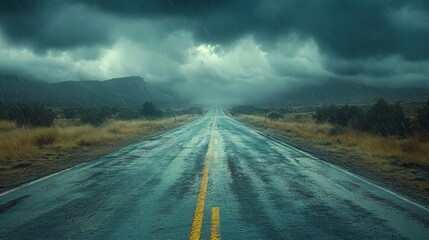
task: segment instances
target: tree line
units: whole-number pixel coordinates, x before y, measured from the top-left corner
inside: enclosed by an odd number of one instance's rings
[[[161,109],[151,102],[145,102],[139,109],[127,108],[110,108],[106,107],[94,108],[71,108],[55,109],[55,111],[41,104],[18,104],[8,105],[0,104],[0,120],[7,120],[16,122],[17,126],[34,127],[48,127],[53,125],[55,119],[59,117],[66,119],[75,119],[84,124],[89,124],[95,126],[100,126],[110,118],[121,120],[130,120],[144,118],[154,119],[164,117],[174,116],[178,114],[202,114],[203,112],[202,108],[198,107],[191,107],[179,110],[165,109]]]
[[[330,105],[319,107],[307,106],[302,109],[307,112],[309,111],[314,112],[313,118],[319,123],[328,123],[343,127],[347,127],[361,131],[374,133],[386,136],[392,135],[404,137],[414,132],[429,133],[429,101],[415,112],[415,117],[411,119],[405,116],[402,106],[398,103],[391,104],[384,99],[379,99],[376,103],[368,107],[353,106],[347,105]],[[283,118],[284,114],[292,112],[297,112],[293,108],[285,107],[261,107],[249,105],[233,106],[229,112],[233,115],[247,114],[254,115],[262,115],[271,120],[277,120]]]
[[[317,109],[314,115],[315,120],[320,123],[325,122],[344,127],[349,127],[361,131],[379,134],[385,136],[394,135],[403,137],[409,135],[414,131],[429,133],[429,101],[417,111],[415,120],[413,121],[405,116],[403,109],[399,103],[389,104],[385,99],[380,99],[366,111],[361,107],[348,105],[340,106],[334,105],[324,106]]]

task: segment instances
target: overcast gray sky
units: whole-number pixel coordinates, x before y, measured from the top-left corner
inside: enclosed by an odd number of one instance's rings
[[[17,74],[48,81],[103,79],[140,74],[148,82],[164,83],[173,88],[196,98],[219,94],[233,96],[241,92],[264,91],[320,82],[330,78],[337,78],[384,86],[429,86],[429,0],[268,0],[219,0],[215,1],[189,0],[148,0],[144,1],[110,0],[5,0],[0,2],[0,73]]]

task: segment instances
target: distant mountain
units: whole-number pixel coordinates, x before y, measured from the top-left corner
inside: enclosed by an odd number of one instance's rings
[[[141,77],[137,76],[118,78],[102,81],[69,81],[54,83],[50,83],[30,80],[14,76],[0,75],[0,103],[42,103],[49,106],[58,107],[74,106],[77,107],[101,106],[124,107],[136,107],[140,106],[147,101],[151,101],[159,105],[171,105],[175,104],[175,99],[168,94],[162,92],[155,88],[148,85]]]
[[[429,88],[381,88],[373,87],[358,83],[349,81],[333,79],[330,79],[319,85],[308,86],[280,92],[266,101],[277,104],[305,105],[312,104],[331,104],[354,103],[365,103],[372,102],[379,98],[385,98],[392,101],[409,100],[425,100],[429,99]]]

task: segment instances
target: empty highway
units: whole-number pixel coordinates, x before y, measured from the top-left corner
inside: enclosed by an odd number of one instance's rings
[[[252,130],[223,113],[222,108],[213,108],[204,116],[190,124],[161,136],[132,145],[121,150],[53,175],[0,194],[0,239],[253,239],[429,239],[429,212],[426,206],[422,206],[290,146]]]

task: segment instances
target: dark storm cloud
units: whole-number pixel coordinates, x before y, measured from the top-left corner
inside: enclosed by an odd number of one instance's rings
[[[100,0],[86,1],[82,0],[79,2],[85,3],[90,6],[102,10],[125,16],[136,17],[173,16],[184,16],[193,17],[206,14],[213,11],[217,8],[222,8],[229,5],[232,1],[228,0],[205,1],[191,0],[147,0],[143,1],[135,0],[128,1],[118,0],[109,0],[111,1]]]
[[[140,75],[149,81],[176,87],[186,94],[199,94],[210,85],[214,92],[239,93],[245,90],[251,95],[255,92],[268,92],[305,83],[316,83],[332,77],[385,84],[391,81],[400,87],[412,83],[416,85],[427,84],[429,57],[429,1],[423,0],[222,0],[215,1],[179,0],[13,0],[0,2],[0,57],[0,71],[22,73],[51,81],[86,79],[104,79],[129,75]]]
[[[228,44],[247,34],[254,35],[261,44],[268,45],[279,38],[292,32],[304,38],[313,38],[325,53],[346,59],[366,58],[373,56],[387,56],[391,54],[399,54],[410,60],[423,60],[429,58],[429,46],[426,42],[429,37],[429,28],[416,28],[399,24],[394,13],[405,9],[409,11],[410,18],[415,19],[408,24],[415,24],[421,21],[427,21],[429,5],[427,0],[386,0],[382,1],[364,0],[294,0],[290,1],[232,0],[207,1],[187,0],[153,0],[139,1],[135,0],[51,1],[31,1],[20,0],[3,2],[0,6],[0,24],[10,41],[27,42],[41,48],[69,48],[78,46],[105,43],[109,26],[102,22],[103,18],[95,19],[84,13],[73,12],[67,16],[67,12],[73,11],[69,6],[80,2],[93,10],[123,17],[152,19],[173,18],[174,23],[170,30],[181,29],[191,31],[196,39],[202,42]],[[57,16],[58,11],[62,13],[65,17]],[[417,14],[424,15],[420,18]]]
[[[75,5],[66,4],[62,1],[31,1],[20,0],[16,1],[5,1],[0,4],[0,26],[6,37],[10,41],[16,44],[27,45],[36,51],[40,51],[52,49],[67,49],[82,46],[88,46],[109,43],[109,38],[107,28],[107,22],[102,18],[98,18],[98,13],[90,13],[84,5]]]
[[[428,1],[424,0],[409,1],[403,0],[387,0],[383,1],[363,0],[323,0],[315,1],[309,0],[275,1],[237,0],[233,1],[208,1],[180,0],[176,1],[164,0],[140,1],[125,1],[119,0],[107,1],[91,1],[90,6],[124,16],[153,18],[154,17],[175,17],[183,24],[179,27],[190,29],[196,38],[205,42],[228,43],[237,39],[246,34],[255,34],[262,43],[275,40],[280,36],[293,32],[300,34],[304,37],[313,37],[325,52],[342,58],[349,59],[364,58],[372,56],[383,56],[397,53],[410,60],[420,60],[429,58],[429,46],[426,42],[429,38],[429,29],[419,29],[405,25],[401,26],[394,18],[395,11],[407,10],[412,11],[410,15],[416,20],[408,24],[416,24],[420,21],[424,21],[428,25],[427,19],[429,6]],[[427,18],[419,18],[417,14],[423,14]]]

